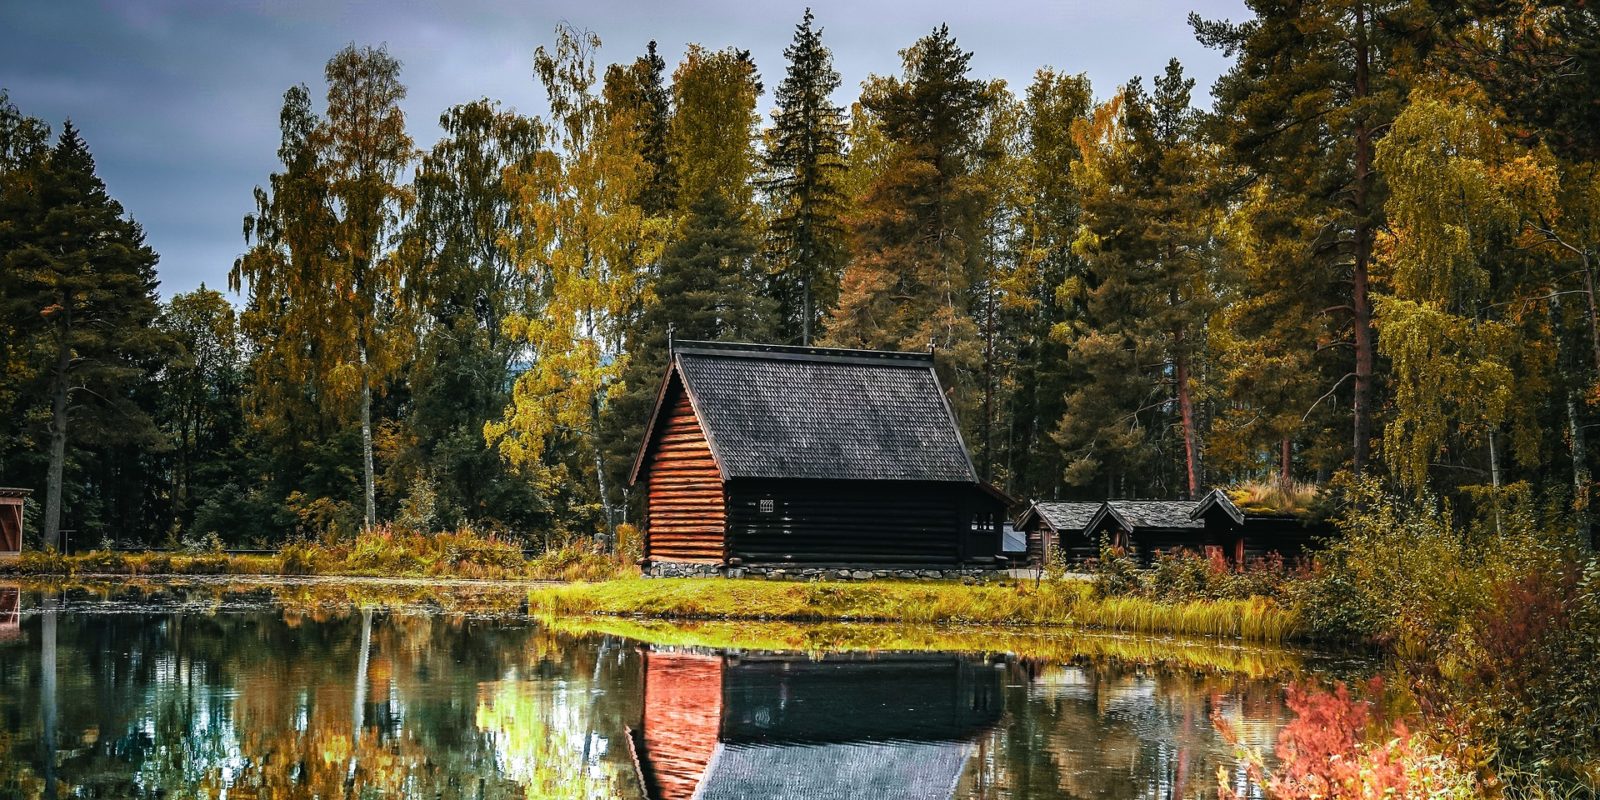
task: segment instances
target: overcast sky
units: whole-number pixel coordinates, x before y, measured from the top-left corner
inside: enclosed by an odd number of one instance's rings
[[[56,129],[68,117],[83,131],[110,191],[143,226],[159,255],[163,297],[205,284],[223,290],[230,265],[243,248],[240,219],[252,207],[251,190],[274,169],[282,91],[304,81],[320,99],[322,65],[344,43],[384,44],[403,62],[410,130],[421,148],[438,139],[437,116],[451,105],[487,95],[531,114],[542,111],[543,102],[531,76],[531,54],[562,20],[602,37],[601,61],[630,61],[653,38],[671,67],[688,42],[750,49],[769,91],[761,100],[765,109],[785,67],[782,54],[807,3],[728,0],[682,3],[611,0],[457,0],[443,3],[293,2],[7,0],[0,3],[0,84],[24,113],[45,119]],[[1019,92],[1041,65],[1088,74],[1101,98],[1132,76],[1158,74],[1169,57],[1179,57],[1198,82],[1197,103],[1208,102],[1206,91],[1227,62],[1196,43],[1185,19],[1191,9],[1209,18],[1246,18],[1243,0],[1030,0],[1019,2],[972,0],[812,0],[811,5],[844,81],[838,100],[848,105],[866,75],[898,72],[898,51],[943,21],[973,57],[975,76],[1004,78]]]

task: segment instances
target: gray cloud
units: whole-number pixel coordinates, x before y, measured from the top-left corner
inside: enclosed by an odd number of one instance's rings
[[[220,288],[242,246],[239,219],[251,206],[251,191],[274,168],[280,95],[292,84],[305,83],[318,90],[325,59],[345,43],[384,44],[404,63],[412,132],[421,147],[436,140],[438,113],[453,104],[488,95],[529,113],[542,111],[542,99],[530,76],[531,53],[561,20],[592,30],[604,39],[603,60],[628,61],[655,38],[670,64],[690,42],[750,49],[770,90],[783,75],[782,52],[806,4],[726,0],[681,3],[592,0],[417,2],[248,2],[228,4],[195,0],[59,1],[0,4],[0,83],[23,111],[57,125],[68,117],[83,130],[110,190],[145,228],[161,259],[164,296],[205,284]],[[1247,16],[1242,0],[1084,2],[1080,0],[1029,0],[1015,3],[818,0],[810,3],[845,81],[839,100],[849,102],[866,76],[898,71],[898,51],[943,21],[970,51],[976,75],[1004,78],[1018,91],[1041,65],[1088,74],[1102,97],[1133,75],[1153,76],[1175,55],[1204,88],[1227,66],[1222,56],[1196,44],[1184,18],[1191,9],[1211,18]]]

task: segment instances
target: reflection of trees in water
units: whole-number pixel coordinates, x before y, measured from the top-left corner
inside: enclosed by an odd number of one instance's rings
[[[632,693],[595,691],[623,683],[635,668],[628,650],[612,647],[604,653],[520,624],[427,615],[374,615],[365,681],[359,672],[362,614],[320,612],[304,614],[63,615],[59,622],[58,673],[61,677],[58,771],[85,795],[98,797],[213,796],[231,786],[233,796],[286,797],[610,797],[627,758],[611,743],[620,734]],[[28,731],[36,743],[43,732],[32,719],[18,718],[36,707],[9,690],[28,686],[36,698],[44,680],[34,647],[0,649],[0,672],[8,692],[0,701],[0,730]],[[7,788],[34,785],[47,760],[36,744],[13,741],[10,751],[32,767],[7,778]]]
[[[626,731],[634,726],[648,772],[661,772],[672,755],[650,728],[643,704],[652,698],[640,648],[617,639],[579,638],[549,632],[514,618],[372,611],[365,671],[360,670],[363,613],[308,604],[289,611],[56,615],[55,705],[41,703],[51,693],[43,650],[46,614],[25,615],[20,638],[0,644],[0,730],[15,734],[0,740],[0,796],[43,797],[48,763],[57,764],[61,792],[108,798],[218,796],[225,787],[230,797],[593,798],[640,795]],[[744,761],[771,771],[813,751],[824,759],[886,739],[960,743],[970,753],[957,797],[1210,797],[1218,765],[1232,764],[1231,752],[1211,733],[1210,711],[1220,707],[1256,743],[1268,743],[1284,713],[1276,682],[1236,679],[1196,668],[1141,666],[1111,656],[997,665],[951,654],[842,656],[821,664],[799,655],[716,656],[694,651],[717,668],[711,749],[725,738]],[[655,701],[665,713],[672,683],[657,676]],[[47,719],[55,727],[52,763],[41,739]],[[871,751],[875,763],[890,756],[889,745]]]
[[[1239,722],[1249,739],[1269,742],[1287,715],[1277,682],[1221,676],[1183,668],[1125,665],[1112,660],[1081,659],[1067,664],[1016,664],[1007,685],[1007,721],[978,742],[978,757],[970,764],[958,797],[1173,798],[1209,797],[1215,795],[1218,766],[1238,770],[1233,752],[1216,734],[1210,721],[1213,709]]]

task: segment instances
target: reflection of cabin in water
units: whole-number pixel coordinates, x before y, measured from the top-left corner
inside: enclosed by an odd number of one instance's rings
[[[950,798],[973,750],[973,740],[999,719],[1003,703],[1000,671],[993,666],[945,653],[833,657],[816,662],[800,655],[742,656],[656,651],[646,653],[643,722],[630,736],[645,795],[653,800],[736,798],[868,798],[875,800]]]
[[[729,567],[764,565],[931,569],[998,566],[1007,498],[979,481],[934,368],[933,354],[698,342],[677,342],[630,479],[645,488],[645,557],[657,571],[713,572]]]
[[[0,558],[16,557],[21,553],[23,539],[24,505],[27,497],[32,493],[30,489],[0,487]]]
[[[1244,512],[1221,490],[1213,490],[1198,500],[1111,500],[1099,503],[1034,503],[1017,524],[1028,533],[1030,545],[1029,553],[1032,564],[1057,555],[1068,564],[1077,564],[1098,556],[1101,540],[1135,554],[1146,562],[1157,552],[1182,548],[1201,553],[1215,550],[1236,564],[1273,553],[1289,558],[1300,557],[1321,537],[1331,532],[1327,526],[1295,515]]]
[[[19,638],[21,634],[20,615],[20,587],[15,585],[0,585],[0,642]]]

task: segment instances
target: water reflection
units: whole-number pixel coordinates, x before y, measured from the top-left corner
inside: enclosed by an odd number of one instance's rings
[[[650,645],[611,635],[558,633],[518,615],[445,614],[419,608],[289,607],[263,601],[145,606],[0,588],[0,798],[72,797],[431,798],[971,798],[1080,797],[1157,798],[1213,796],[1218,767],[1237,772],[1231,753],[1210,729],[1213,710],[1225,714],[1252,742],[1269,742],[1285,716],[1279,680],[1241,677],[1214,669],[1091,656],[1031,658],[948,653],[812,654],[728,651]]]

